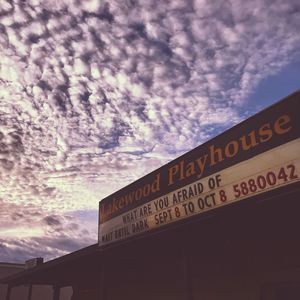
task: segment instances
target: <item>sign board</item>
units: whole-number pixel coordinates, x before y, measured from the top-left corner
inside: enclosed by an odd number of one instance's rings
[[[282,187],[293,184],[300,185],[300,92],[298,91],[274,105],[266,109],[211,140],[187,153],[164,166],[100,201],[99,206],[99,245],[102,246],[154,230],[173,223],[203,214],[208,211],[258,195],[265,196],[270,190],[277,190],[279,194]]]

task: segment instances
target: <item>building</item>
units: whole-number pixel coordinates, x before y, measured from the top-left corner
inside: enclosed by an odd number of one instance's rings
[[[24,270],[24,264],[10,263],[0,262],[0,278],[6,277],[17,273],[23,270]],[[17,300],[18,299],[22,299],[21,298],[27,291],[25,287],[19,287],[18,289],[16,288],[15,292]],[[7,287],[6,285],[1,284],[0,287],[0,299],[5,299],[5,298]]]
[[[176,299],[238,300],[242,299],[265,300],[300,300],[300,240],[298,231],[300,227],[300,90],[279,102],[133,183],[101,201],[99,205],[99,243],[0,280],[0,282],[9,286],[6,300],[10,300],[10,293],[18,286],[25,284],[50,285],[53,289],[53,300],[58,300],[61,291],[67,287],[73,287],[72,300],[159,299]]]
[[[11,300],[21,300],[26,299],[30,296],[31,300],[39,300],[41,299],[46,300],[52,300],[52,287],[48,285],[37,285],[23,284],[25,285],[20,285],[14,288],[10,296]],[[0,262],[0,279],[8,276],[15,275],[20,272],[25,270],[26,268],[25,264],[9,263],[4,262]],[[62,290],[60,300],[67,300],[71,298],[72,293],[72,289],[70,288]],[[7,285],[4,284],[0,284],[0,299],[5,299],[7,292]]]

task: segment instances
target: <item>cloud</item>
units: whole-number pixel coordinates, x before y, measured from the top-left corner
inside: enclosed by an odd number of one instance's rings
[[[36,238],[12,239],[0,239],[0,243],[1,261],[11,261],[20,263],[24,263],[26,260],[37,257],[42,257],[46,260],[53,259],[56,257],[64,255],[84,247],[95,241],[88,239],[77,239],[75,240],[71,238],[66,236],[62,236],[61,238],[50,238],[44,237]]]
[[[58,217],[56,216],[48,216],[43,219],[43,220],[47,225],[55,227],[61,225],[61,223]]]
[[[33,0],[25,2],[0,2],[0,52],[1,57],[0,78],[0,166],[1,228],[18,226],[19,222],[33,219],[43,232],[50,230],[53,236],[56,232],[53,228],[68,225],[68,221],[61,216],[77,210],[96,210],[98,201],[111,193],[238,122],[247,116],[244,108],[252,91],[264,78],[277,73],[283,68],[300,57],[300,37],[297,30],[300,26],[298,2],[291,0],[284,2],[253,1],[247,2],[239,0],[225,1],[216,3],[204,0],[163,2],[157,5],[157,1],[46,1]],[[30,208],[42,216],[29,214]],[[77,222],[78,231],[83,230]]]
[[[12,261],[23,262],[28,259],[40,256],[47,260],[63,255],[97,242],[97,229],[95,225],[97,222],[97,211],[90,211],[86,210],[69,212],[68,214],[53,215],[46,215],[48,212],[38,211],[34,211],[31,206],[31,210],[25,210],[23,206],[17,205],[10,207],[0,205],[7,211],[7,216],[1,219],[0,256],[0,261]]]

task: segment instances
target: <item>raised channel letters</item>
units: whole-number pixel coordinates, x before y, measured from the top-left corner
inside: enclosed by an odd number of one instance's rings
[[[222,147],[217,147],[214,145],[210,145],[208,153],[193,161],[187,163],[183,160],[168,169],[168,185],[172,185],[178,180],[182,180],[196,174],[198,178],[201,178],[203,173],[204,169],[217,164],[225,159],[229,159],[235,156],[241,151],[248,151],[262,143],[266,143],[276,135],[281,135],[287,133],[291,128],[291,120],[289,115],[282,115],[272,124],[268,123],[262,124],[260,128],[257,131],[253,130],[247,134],[243,135],[236,140],[232,140]]]

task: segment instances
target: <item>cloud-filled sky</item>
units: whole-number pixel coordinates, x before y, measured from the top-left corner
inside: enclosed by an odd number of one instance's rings
[[[0,0],[0,238],[0,261],[21,262],[32,257],[43,256],[47,260],[95,243],[97,239],[97,210],[99,200],[198,145],[299,88],[300,68],[300,4],[298,0],[249,1],[239,0],[218,1],[202,0],[142,0],[105,1],[99,0],[42,0],[10,1]]]

